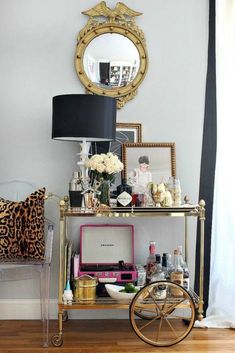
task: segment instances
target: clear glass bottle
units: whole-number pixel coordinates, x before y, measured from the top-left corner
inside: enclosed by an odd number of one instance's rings
[[[174,250],[174,266],[173,270],[170,275],[170,280],[175,283],[180,285],[183,286],[183,268],[181,267],[180,260],[179,250]],[[171,294],[174,296],[178,296],[182,295],[182,291],[180,289],[176,288],[172,288],[171,290]]]
[[[181,191],[180,180],[175,178],[173,179],[172,192],[173,206],[181,206]]]
[[[151,281],[152,282],[160,280],[164,280],[165,279],[165,275],[162,268],[161,261],[161,256],[160,254],[156,254],[155,256],[156,262],[155,266],[155,270],[152,276]]]
[[[132,188],[129,184],[128,186],[126,179],[122,179],[122,185],[121,183],[118,187],[117,185],[117,207],[131,207],[132,197]]]
[[[169,177],[168,181],[166,183],[166,190],[170,192],[172,194],[173,187],[174,179],[173,177]]]
[[[172,262],[172,255],[169,253],[166,254],[167,268],[167,277],[166,279],[170,280],[170,275],[174,268],[174,266]]]
[[[165,279],[165,275],[162,268],[161,261],[161,256],[160,254],[156,254],[155,257],[156,257],[156,261],[155,270],[152,276],[151,281],[151,282],[160,281],[164,281]],[[166,297],[166,286],[162,284],[156,284],[154,292],[156,299],[165,299]]]
[[[165,278],[166,280],[170,280],[170,270],[169,266],[170,264],[172,268],[171,259],[171,254],[165,253],[163,253],[162,258],[162,271],[164,272]],[[170,262],[169,264],[169,260],[170,258]]]
[[[154,241],[150,241],[149,246],[149,256],[147,257],[147,261],[146,268],[147,266],[146,277],[147,283],[151,281],[152,276],[155,270],[156,260],[155,254],[156,252],[156,242]]]
[[[73,207],[81,207],[82,205],[82,185],[81,181],[80,172],[76,171],[74,171],[73,174],[73,176],[69,183],[69,188],[70,206]]]
[[[183,257],[183,249],[182,245],[178,245],[177,250],[178,248],[179,254],[181,267],[183,268],[183,287],[187,290],[189,290],[190,286],[190,282],[188,266]]]
[[[143,287],[144,285],[145,287],[146,281],[146,272],[145,268],[141,265],[136,265],[137,275],[137,286]]]

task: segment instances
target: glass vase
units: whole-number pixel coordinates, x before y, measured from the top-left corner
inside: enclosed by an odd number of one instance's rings
[[[101,205],[105,205],[109,206],[110,204],[110,181],[104,179],[101,183],[98,189],[100,191],[99,200]]]

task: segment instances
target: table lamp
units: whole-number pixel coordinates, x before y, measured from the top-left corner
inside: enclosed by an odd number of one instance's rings
[[[111,141],[115,139],[116,129],[116,102],[115,98],[96,95],[76,94],[66,94],[53,97],[52,131],[52,138],[57,140],[72,141],[79,141],[81,148],[80,153],[78,153],[80,159],[77,163],[80,168],[83,181],[87,176],[85,165],[85,161],[88,156],[91,142],[94,141]]]

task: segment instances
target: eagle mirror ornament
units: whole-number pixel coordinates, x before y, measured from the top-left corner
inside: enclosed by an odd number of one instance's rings
[[[125,103],[132,99],[136,96],[138,87],[145,77],[148,61],[143,31],[135,24],[135,17],[139,16],[142,14],[131,9],[121,2],[117,3],[114,9],[110,9],[103,0],[94,7],[81,13],[89,17],[86,26],[79,32],[76,53],[75,65],[77,73],[88,94],[94,94],[108,96],[116,98],[117,104],[117,109],[123,107]]]

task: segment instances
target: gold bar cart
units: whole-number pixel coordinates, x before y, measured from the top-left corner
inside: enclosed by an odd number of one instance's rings
[[[137,336],[145,342],[154,346],[169,346],[177,343],[183,340],[190,332],[194,324],[195,319],[202,320],[203,316],[203,289],[204,257],[204,233],[205,211],[205,203],[202,199],[197,205],[186,204],[179,207],[166,208],[162,207],[158,208],[142,208],[135,207],[125,208],[117,207],[104,209],[100,209],[95,212],[79,211],[69,208],[68,197],[65,197],[60,203],[60,258],[59,281],[58,316],[58,333],[52,336],[51,340],[53,345],[59,348],[63,343],[63,322],[66,317],[67,310],[98,309],[129,309],[129,314],[131,325]],[[67,231],[67,222],[70,217],[147,217],[145,216],[184,217],[185,221],[185,233],[184,240],[186,262],[188,254],[187,248],[188,240],[188,217],[197,217],[200,224],[200,251],[199,296],[191,288],[188,292],[182,287],[170,281],[159,281],[148,284],[139,291],[131,301],[119,302],[110,298],[98,298],[91,303],[86,305],[74,301],[71,305],[63,304],[62,298],[64,287],[64,250],[65,242],[68,236]],[[156,298],[155,293],[160,288],[166,289],[166,296],[162,299]],[[178,291],[176,296],[171,295],[175,289]]]

